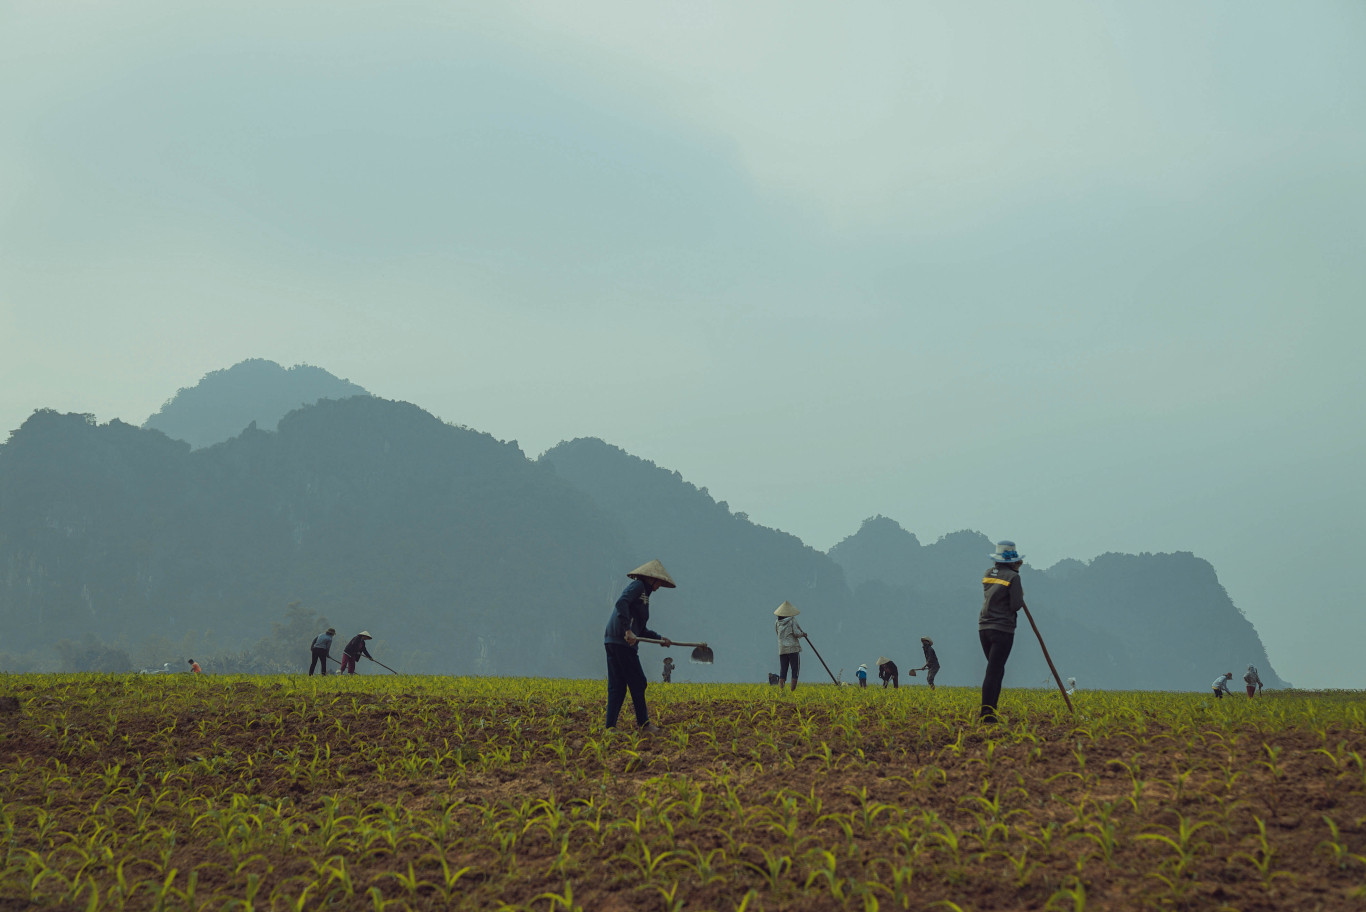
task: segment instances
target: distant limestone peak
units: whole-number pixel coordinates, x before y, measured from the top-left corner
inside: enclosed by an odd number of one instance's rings
[[[249,359],[223,370],[209,372],[195,386],[181,389],[144,423],[142,427],[160,431],[170,437],[188,442],[195,448],[206,447],[233,438],[253,424],[263,429],[274,430],[280,419],[290,412],[323,399],[338,399],[369,395],[367,390],[347,380],[338,378],[322,368],[301,364],[286,369],[271,360]]]

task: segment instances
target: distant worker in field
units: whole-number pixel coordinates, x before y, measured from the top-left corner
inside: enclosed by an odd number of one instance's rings
[[[935,689],[935,678],[940,668],[939,660],[933,646],[933,640],[927,636],[921,636],[920,638],[925,660],[925,664],[922,670],[927,670],[926,681],[931,690]]]
[[[190,672],[194,674],[199,674],[203,672],[199,664],[193,659],[189,659],[188,662],[190,666]]]
[[[899,675],[897,666],[890,658],[884,657],[879,657],[877,661],[879,674],[879,678],[882,680],[884,689],[890,684],[895,689],[899,689]]]
[[[1257,669],[1254,665],[1248,665],[1247,672],[1243,675],[1246,688],[1247,696],[1251,698],[1260,693],[1263,685]]]
[[[314,668],[321,663],[321,674],[325,676],[328,672],[327,662],[331,660],[330,651],[336,629],[329,627],[324,633],[320,634],[311,642],[311,660],[308,673],[311,677],[314,673]]]
[[[988,556],[995,564],[983,576],[984,597],[983,606],[979,615],[979,639],[987,664],[982,686],[980,716],[983,722],[993,723],[998,721],[996,711],[1007,661],[1012,649],[1018,614],[1025,604],[1019,572],[1023,562],[1014,542],[1002,540],[996,543],[997,551]]]
[[[775,631],[778,640],[780,668],[779,675],[779,686],[781,690],[784,686],[790,669],[792,680],[791,688],[794,692],[798,683],[801,650],[800,639],[806,636],[794,619],[800,612],[789,601],[784,601],[774,612],[775,618]]]
[[[666,657],[663,661],[662,682],[667,683],[671,683],[671,676],[675,666],[674,661],[671,657]]]
[[[1077,689],[1076,677],[1069,677],[1067,680],[1066,694],[1069,696],[1074,695]]]
[[[348,642],[343,651],[343,656],[339,673],[346,673],[355,674],[358,660],[362,655],[373,660],[366,647],[366,642],[373,637],[366,631],[362,631]]]
[[[1212,682],[1213,693],[1215,697],[1221,699],[1226,694],[1232,694],[1227,683],[1231,680],[1233,676],[1232,672],[1226,672]]]
[[[861,664],[856,673],[859,687],[866,688],[868,674],[866,664]]]
[[[677,588],[659,560],[652,560],[627,574],[631,580],[616,602],[604,634],[607,668],[608,697],[606,719],[606,729],[614,730],[628,690],[631,696],[638,727],[642,732],[654,733],[662,730],[649,719],[645,696],[647,680],[638,656],[638,637],[661,640],[664,646],[671,646],[673,642],[648,628],[650,595],[662,587]]]

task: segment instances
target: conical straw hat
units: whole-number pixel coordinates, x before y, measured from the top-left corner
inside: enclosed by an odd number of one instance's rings
[[[876,664],[880,666],[887,663],[892,660],[885,657],[879,657]]]
[[[933,646],[933,641],[930,637],[926,636],[921,636],[920,639],[924,642],[932,646]]]
[[[358,636],[364,637],[368,639],[373,639],[372,635],[367,631],[362,631]]]
[[[774,611],[774,615],[778,617],[792,617],[801,613],[789,601],[785,601]]]
[[[659,581],[666,588],[676,588],[676,584],[665,569],[660,561],[656,559],[644,564],[627,574],[631,578],[637,579],[641,577],[648,577]]]

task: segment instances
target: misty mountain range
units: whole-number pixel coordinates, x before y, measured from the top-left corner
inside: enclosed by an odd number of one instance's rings
[[[173,398],[142,427],[39,409],[0,448],[0,618],[6,631],[0,669],[58,666],[59,644],[81,641],[138,649],[236,650],[256,644],[295,602],[333,622],[343,638],[366,627],[377,658],[406,672],[601,677],[603,626],[629,569],[658,556],[680,584],[652,600],[652,627],[675,639],[708,641],[717,653],[714,667],[682,664],[674,680],[762,681],[777,665],[772,609],[788,599],[802,611],[799,621],[833,672],[850,681],[857,666],[886,653],[904,670],[923,664],[919,636],[934,637],[945,684],[976,685],[984,664],[975,633],[990,540],[976,531],[955,532],[927,545],[888,517],[873,517],[825,554],[782,531],[759,526],[675,473],[595,438],[565,441],[535,459],[485,433],[443,422],[415,405],[385,400],[317,368],[256,360],[213,373]],[[1062,675],[1076,675],[1081,687],[1204,690],[1217,673],[1257,664],[1268,686],[1287,686],[1274,672],[1255,628],[1232,603],[1209,563],[1188,553],[1103,556],[1022,570],[1027,598]],[[1043,686],[1050,674],[1023,618],[1006,686]],[[801,675],[807,684],[830,680],[808,647]],[[653,678],[666,651],[642,646],[642,659]],[[307,638],[298,643],[299,663],[307,661]]]

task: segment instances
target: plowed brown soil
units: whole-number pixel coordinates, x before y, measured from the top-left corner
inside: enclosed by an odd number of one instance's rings
[[[189,908],[874,909],[1357,909],[1366,906],[1366,743],[1358,697],[1285,695],[1223,706],[1194,695],[1085,695],[1075,722],[1046,694],[1006,694],[1007,724],[986,728],[973,721],[971,692],[809,690],[792,698],[763,687],[655,687],[649,693],[666,734],[646,738],[601,729],[601,683],[398,679],[217,681],[35,676],[10,681],[22,711],[0,715],[0,787],[7,836],[0,908]]]

